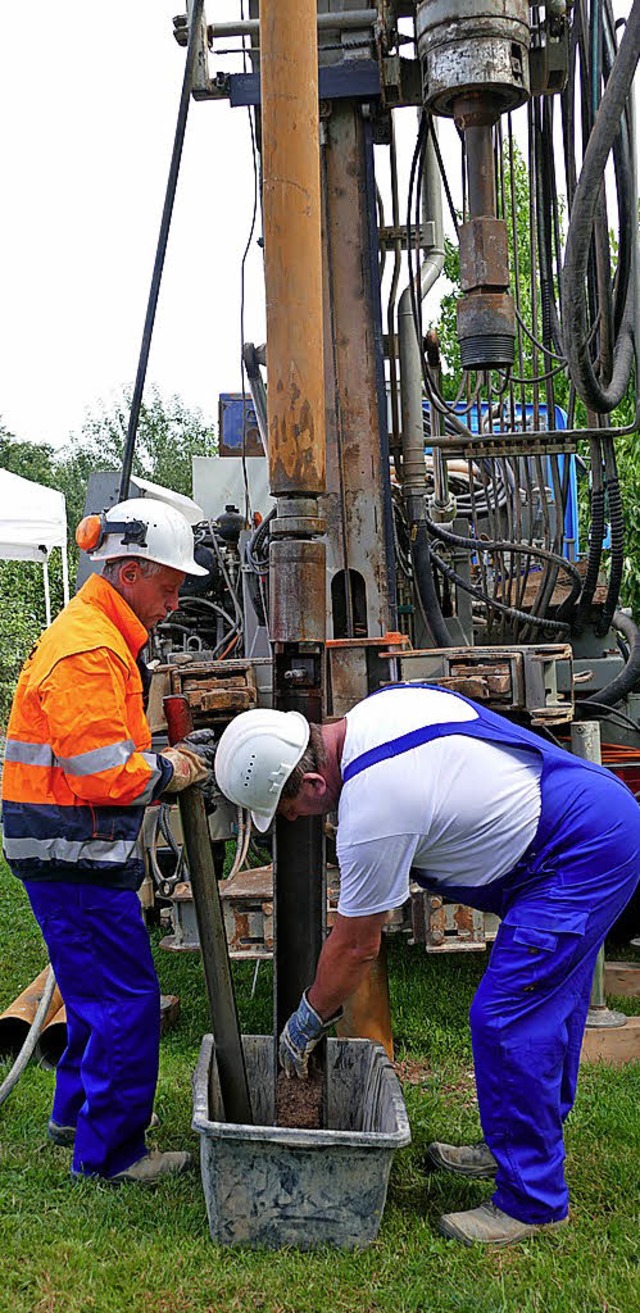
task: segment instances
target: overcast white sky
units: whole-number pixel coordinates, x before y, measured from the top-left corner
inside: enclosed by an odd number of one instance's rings
[[[172,16],[181,9],[180,0],[70,0],[61,8],[46,0],[35,0],[6,27],[0,49],[0,162],[3,198],[0,210],[0,419],[18,438],[60,445],[81,426],[86,412],[108,408],[135,376],[176,119],[185,53],[173,40]],[[192,103],[147,380],[216,419],[218,392],[240,388],[240,262],[248,234],[254,197],[247,110],[231,110],[225,102]],[[264,322],[259,251],[255,244],[248,264],[247,339],[263,341]],[[240,0],[218,0],[206,8],[209,21],[238,17]],[[414,111],[405,111],[409,137],[416,131]],[[619,12],[628,12],[631,0],[618,0]]]
[[[3,197],[0,212],[0,419],[17,437],[60,444],[81,427],[85,411],[108,405],[135,376],[177,114],[185,54],[173,39],[172,16],[181,10],[180,0],[70,0],[62,8],[46,0],[36,0],[6,28],[0,48],[0,161]],[[192,103],[147,379],[168,395],[176,392],[215,419],[218,392],[240,386],[240,265],[253,207],[247,110],[231,110],[225,102]],[[254,246],[251,280],[254,292],[246,323],[247,337],[262,341],[265,331],[260,291],[260,251]],[[237,17],[240,0],[216,1],[216,18]]]

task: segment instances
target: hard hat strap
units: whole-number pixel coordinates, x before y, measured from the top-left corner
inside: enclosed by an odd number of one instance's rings
[[[104,513],[101,517],[101,534],[98,546],[102,545],[107,536],[114,536],[121,533],[123,545],[134,544],[141,547],[148,546],[146,537],[148,525],[144,522],[136,519],[118,522],[107,519]]]

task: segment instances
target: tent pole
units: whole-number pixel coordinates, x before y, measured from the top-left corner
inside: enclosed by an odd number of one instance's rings
[[[61,545],[62,559],[63,598],[64,606],[69,602],[69,578],[68,569],[67,546],[66,531]]]
[[[45,597],[45,602],[46,624],[48,627],[51,623],[51,614],[50,591],[49,584],[48,561],[46,558],[43,563],[43,573]]]

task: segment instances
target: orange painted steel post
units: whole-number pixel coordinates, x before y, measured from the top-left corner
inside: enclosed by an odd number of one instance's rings
[[[343,1017],[336,1027],[336,1033],[342,1038],[355,1037],[369,1039],[383,1046],[391,1062],[394,1056],[393,1038],[388,983],[386,942],[383,935],[379,953],[360,985],[345,1003]]]
[[[321,217],[320,186],[317,21],[316,0],[261,0],[260,14],[263,192],[265,243],[269,457],[271,490],[274,496],[300,495],[312,498],[324,492],[326,462],[324,408]]]

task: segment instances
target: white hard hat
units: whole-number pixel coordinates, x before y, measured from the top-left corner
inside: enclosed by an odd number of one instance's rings
[[[125,500],[115,505],[101,516],[89,516],[79,526],[76,536],[79,545],[89,552],[91,561],[107,561],[129,556],[136,557],[167,566],[190,575],[205,576],[207,571],[194,560],[194,542],[192,530],[184,515],[171,505],[146,497]]]
[[[284,785],[305,752],[310,736],[309,724],[303,715],[295,711],[285,712],[267,709],[255,709],[238,714],[222,734],[215,756],[215,774],[218,785],[223,794],[237,805],[250,809],[253,824],[259,832],[265,832],[273,820]]]

